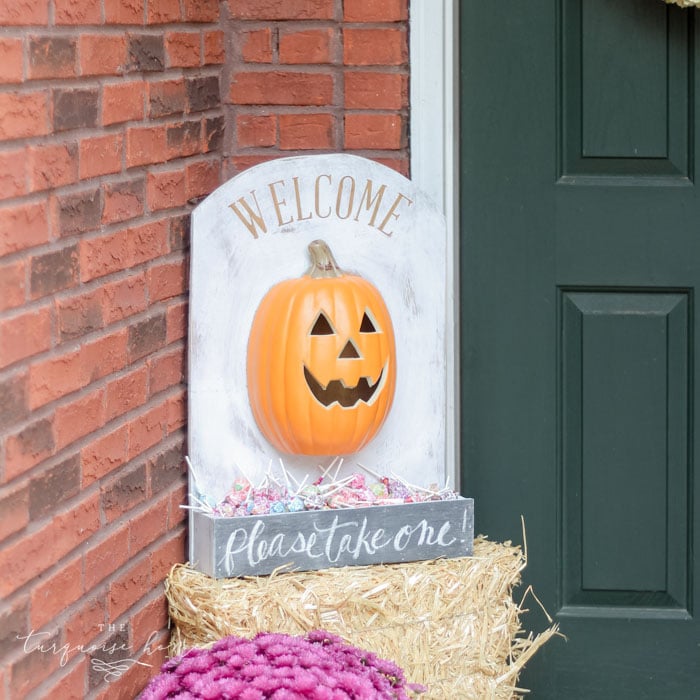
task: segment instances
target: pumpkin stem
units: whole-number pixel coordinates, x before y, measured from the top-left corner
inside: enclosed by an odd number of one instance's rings
[[[313,278],[324,278],[341,277],[343,273],[338,266],[328,245],[324,240],[314,240],[309,244],[308,248],[312,263],[307,275]]]

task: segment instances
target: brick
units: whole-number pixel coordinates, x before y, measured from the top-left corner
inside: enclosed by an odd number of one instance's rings
[[[46,26],[49,22],[49,0],[14,0],[11,2],[4,2],[0,3],[0,24],[5,25],[13,25],[24,26],[33,25]]]
[[[98,123],[98,106],[99,90],[95,88],[63,88],[53,90],[52,94],[53,108],[53,127],[56,132],[88,127],[95,127]]]
[[[115,233],[80,241],[80,258],[81,280],[85,282],[127,268],[129,264],[129,255],[126,231],[119,231]]]
[[[236,134],[238,146],[243,148],[248,147],[264,147],[275,146],[277,139],[277,116],[273,115],[244,115],[236,116]]]
[[[109,474],[127,462],[127,451],[128,429],[125,425],[92,441],[80,450],[81,478],[81,487],[85,488],[95,481]],[[109,389],[108,387],[107,411],[106,420],[109,420]]]
[[[104,202],[101,219],[102,223],[108,224],[125,221],[144,214],[145,180],[140,176],[133,179],[117,182],[109,182],[104,185]]]
[[[315,64],[332,63],[333,59],[331,51],[334,34],[333,29],[322,29],[281,33],[279,40],[279,59],[281,64]]]
[[[219,64],[223,64],[226,59],[224,33],[220,30],[213,30],[211,31],[205,31],[203,36],[204,48],[203,65]]]
[[[9,536],[24,529],[29,523],[29,488],[27,483],[0,489],[0,542]],[[0,655],[3,650],[3,635],[0,631]],[[0,614],[0,630],[5,626]]]
[[[85,587],[88,591],[101,582],[127,562],[130,556],[129,542],[130,534],[130,525],[128,524],[107,532],[100,542],[89,549],[85,555]]]
[[[272,32],[270,28],[256,30],[243,33],[243,40],[241,52],[243,60],[248,63],[271,63],[273,58],[272,41]]]
[[[108,335],[105,335],[81,346],[81,357],[83,369],[89,383],[120,370],[126,365],[127,337],[127,329],[120,328]]]
[[[35,421],[18,432],[7,437],[5,444],[5,467],[4,478],[8,481],[27,471],[48,457],[52,455],[55,447],[52,424],[50,420],[45,417]]]
[[[147,277],[149,296],[151,303],[182,295],[187,291],[187,282],[188,278],[187,269],[182,259],[178,260],[172,261],[153,266],[148,270]]]
[[[149,505],[145,511],[137,515],[131,515],[129,519],[129,546],[130,556],[133,557],[139,552],[155,541],[167,531],[167,524],[169,505],[169,496],[167,495],[154,503]]]
[[[164,491],[179,481],[186,473],[186,469],[183,452],[184,446],[180,443],[175,445],[160,453],[149,461],[148,465],[150,477],[151,489],[154,494]]]
[[[219,3],[208,0],[183,0],[183,10],[184,8],[183,19],[187,22],[216,22],[219,18]]]
[[[56,196],[52,201],[53,215],[58,236],[68,236],[79,233],[84,233],[98,228],[101,222],[102,214],[102,202],[101,191],[99,187],[84,190],[74,193]]]
[[[168,625],[169,618],[167,601],[164,595],[160,594],[157,598],[148,602],[131,616],[130,624],[132,633],[132,649],[140,649],[149,641],[156,630],[165,629]]]
[[[103,596],[91,595],[85,596],[78,608],[66,621],[64,625],[64,643],[68,644],[71,649],[79,645],[88,646],[104,627],[106,619],[106,602]],[[86,563],[85,574],[86,583],[85,587],[86,593],[92,589],[87,582],[90,572]]]
[[[145,21],[145,9],[146,3],[140,1],[128,0],[103,0],[104,4],[105,22],[108,24],[130,24],[143,25]]]
[[[40,529],[0,549],[0,568],[3,572],[3,577],[0,578],[0,596],[6,597],[39,574],[51,564],[53,556],[50,551],[51,547],[52,522]]]
[[[407,33],[398,29],[362,29],[346,28],[343,32],[343,56],[345,65],[405,65],[408,59]]]
[[[79,280],[78,250],[76,245],[71,245],[59,250],[32,257],[30,265],[30,293],[32,298],[36,299],[76,285]]]
[[[180,21],[180,7],[179,3],[168,0],[148,0],[146,22],[149,24],[158,24],[176,22]]]
[[[206,118],[203,123],[203,144],[204,152],[218,151],[222,149],[225,126],[224,116]]]
[[[284,114],[279,116],[280,149],[285,150],[326,149],[335,147],[335,117],[330,114]]]
[[[277,154],[247,154],[241,156],[237,155],[225,160],[224,165],[226,176],[230,177],[256,165],[274,160],[280,156]]]
[[[170,304],[166,313],[166,340],[168,344],[185,337],[187,332],[187,302]]]
[[[160,545],[150,553],[151,563],[151,574],[153,584],[160,583],[168,574],[175,563],[183,563],[186,559],[186,546],[185,548],[186,536],[183,529],[169,536],[168,540]]]
[[[323,20],[334,19],[336,0],[236,0],[236,2],[229,2],[230,15],[237,19],[262,20],[305,20],[314,19]]]
[[[55,23],[58,25],[97,25],[101,24],[101,10],[100,3],[97,3],[92,0],[54,0]]]
[[[104,285],[103,290],[103,318],[107,324],[118,321],[145,310],[147,304],[145,274],[130,273],[126,278]]]
[[[133,362],[160,349],[165,345],[166,337],[166,318],[164,312],[160,312],[133,324],[129,327],[128,344],[130,362]]]
[[[104,424],[104,401],[105,391],[103,387],[85,396],[80,397],[70,403],[58,407],[55,412],[54,423],[54,431],[56,438],[56,448],[59,450],[98,429]],[[80,463],[76,454],[76,464]]]
[[[187,411],[186,392],[182,391],[175,395],[168,398],[167,403],[167,431],[168,435],[185,426],[187,419]]]
[[[88,668],[86,659],[82,659],[73,666],[68,665],[63,673],[54,683],[46,688],[46,693],[45,697],[60,697],[64,700],[82,700],[86,697],[85,693],[86,677]],[[69,644],[69,649],[74,648]]]
[[[30,407],[35,409],[68,394],[76,391],[86,385],[87,381],[82,362],[80,350],[76,349],[32,364],[29,369]]]
[[[18,658],[11,666],[9,687],[11,698],[25,698],[29,696],[30,691],[38,685],[59,667],[59,654],[45,654],[38,649],[39,644],[48,649],[60,648],[60,630],[49,633],[39,635],[28,641],[29,651]]]
[[[108,125],[135,120],[141,120],[145,113],[145,83],[141,81],[132,81],[104,85],[102,95],[102,104],[101,121],[103,125]]]
[[[4,84],[21,83],[24,77],[23,62],[23,39],[19,38],[2,37],[0,40],[0,83]]]
[[[167,411],[166,404],[164,403],[131,420],[129,426],[129,458],[132,459],[136,456],[155,446],[163,439],[167,420]]]
[[[27,160],[25,147],[9,151],[0,152],[0,199],[7,199],[23,195],[28,192],[27,175]]]
[[[186,87],[188,108],[189,112],[194,112],[203,111],[216,108],[220,105],[221,98],[218,75],[186,78]]]
[[[78,556],[63,566],[54,574],[45,579],[34,588],[31,595],[31,621],[32,629],[39,629],[49,622],[57,615],[68,607],[82,596],[84,588],[82,578],[83,564],[82,557]]]
[[[144,72],[161,71],[165,69],[165,56],[164,39],[161,34],[152,35],[150,34],[130,34],[128,37],[128,48],[129,66],[131,70]]]
[[[390,22],[405,21],[408,17],[408,0],[344,0],[343,5],[344,20],[347,22]]]
[[[43,90],[34,92],[12,93],[0,93],[0,140],[4,140],[42,136],[49,133],[49,108],[47,96]]]
[[[26,373],[7,375],[0,379],[0,425],[7,426],[18,422],[28,416],[27,387],[27,381],[28,377]]]
[[[184,31],[166,32],[164,41],[166,61],[167,67],[177,67],[186,68],[199,66],[201,62],[200,57],[201,36],[200,32]]]
[[[23,597],[10,604],[9,601],[0,612],[0,657],[7,660],[17,649],[20,638],[25,638],[31,631],[29,623],[29,598]]]
[[[166,146],[167,144],[167,159],[170,160],[177,158],[190,156],[198,153],[202,150],[201,129],[201,121],[197,119],[169,125],[167,127]]]
[[[48,37],[29,37],[28,56],[28,74],[31,79],[44,79],[72,77],[76,75],[76,42],[74,38],[66,36],[50,36]]]
[[[79,143],[79,175],[81,179],[86,179],[120,172],[122,168],[123,148],[123,134],[107,134],[106,135],[83,139]]]
[[[2,311],[22,305],[25,301],[26,279],[26,265],[24,260],[19,260],[0,265],[0,311]]]
[[[400,110],[408,107],[408,76],[395,73],[355,72],[349,72],[345,74],[344,85],[345,105],[346,109],[369,109]]]
[[[345,138],[344,147],[348,149],[400,149],[403,144],[403,124],[400,116],[393,114],[345,114]]]
[[[273,71],[269,72],[241,72],[234,74],[230,92],[231,99],[234,104],[279,105],[329,105],[333,103],[333,76],[325,73],[309,73]]]
[[[188,200],[194,198],[207,195],[214,191],[218,186],[220,182],[220,163],[217,161],[199,161],[187,165],[186,170],[186,195]]]
[[[111,664],[117,664],[123,659],[130,655],[128,643],[128,628],[122,629],[118,629],[99,643],[93,645],[87,656],[90,667],[88,673],[88,688],[92,690],[105,683],[105,668],[109,668]],[[116,682],[109,682],[109,697],[115,700],[126,700],[126,697],[115,689]],[[110,615],[110,620],[117,619]],[[144,583],[142,580],[137,583]],[[91,693],[90,697],[95,697]],[[125,663],[127,668],[129,664]]]
[[[106,388],[106,420],[109,421],[116,417],[124,414],[144,404],[148,396],[148,372],[146,366],[141,366],[125,375],[109,382]]]
[[[182,383],[185,379],[185,353],[183,348],[178,348],[175,350],[159,357],[149,358],[147,364],[149,372],[149,395],[152,396],[173,386]]]
[[[87,34],[81,34],[79,40],[80,72],[81,76],[102,75],[119,75],[123,73],[127,64],[127,46],[126,39],[123,35]]]
[[[184,522],[187,518],[187,509],[182,507],[188,505],[188,487],[186,479],[183,475],[183,483],[171,493],[170,502],[170,508],[169,525],[171,529],[180,523]]]
[[[169,246],[171,251],[183,250],[189,247],[190,227],[190,219],[189,215],[184,215],[171,218],[169,229]]]
[[[127,130],[127,150],[126,163],[129,168],[141,165],[161,163],[167,159],[166,126],[150,126],[148,127],[132,127]]]
[[[170,170],[162,172],[150,172],[147,177],[147,185],[146,189],[148,206],[151,211],[156,211],[164,209],[182,206],[186,203],[184,173],[182,170]]]
[[[73,143],[61,143],[57,144],[41,145],[28,148],[28,165],[30,180],[30,191],[36,191],[43,190],[77,182],[78,176],[77,145]]]
[[[56,562],[79,545],[88,540],[101,529],[100,506],[100,495],[95,493],[89,496],[85,496],[82,501],[75,503],[70,510],[57,514],[52,521],[52,530],[54,549],[51,554]]]
[[[167,80],[155,82],[149,84],[149,117],[152,119],[174,114],[180,114],[184,112],[186,103],[185,83],[183,78],[172,80]]]
[[[45,243],[49,241],[48,220],[48,214],[45,202],[39,202],[0,207],[0,257],[20,250]]]
[[[52,316],[50,307],[45,306],[40,308],[27,311],[0,320],[0,367],[5,367],[19,360],[24,359],[45,351],[51,347],[52,331]]]
[[[55,301],[58,320],[58,326],[61,342],[63,342],[77,338],[102,328],[105,324],[103,316],[103,291],[99,288]]]
[[[58,505],[76,495],[80,488],[80,456],[76,454],[63,461],[39,475],[32,478],[29,484],[29,513],[32,521],[38,520],[55,510]]]
[[[142,464],[122,474],[101,488],[101,500],[103,509],[108,522],[111,522],[146,499],[148,495],[147,488],[145,464]]]
[[[128,244],[131,251],[130,262],[132,266],[161,256],[168,252],[167,248],[169,235],[167,220],[160,220],[147,223],[140,226],[136,226],[128,229]]]

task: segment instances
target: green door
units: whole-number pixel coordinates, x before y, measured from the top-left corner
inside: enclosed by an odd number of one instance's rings
[[[666,700],[700,698],[700,535],[700,341],[700,196],[695,169],[700,160],[700,103],[696,86],[700,78],[700,10],[683,10],[656,0],[466,0],[460,3],[461,219],[460,251],[463,492],[475,498],[476,529],[493,539],[521,541],[521,514],[525,520],[529,563],[524,575],[569,640],[553,639],[529,664],[522,682],[535,699]],[[533,612],[524,619],[529,628],[547,624]]]

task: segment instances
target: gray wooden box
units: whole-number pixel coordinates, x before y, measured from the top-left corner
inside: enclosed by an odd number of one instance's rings
[[[368,565],[471,556],[473,551],[474,503],[470,497],[453,500],[347,509],[310,511],[231,518],[218,517],[199,511],[190,511],[189,559],[194,568],[214,578],[269,574],[279,567],[286,566],[291,570],[314,570],[353,565]]]

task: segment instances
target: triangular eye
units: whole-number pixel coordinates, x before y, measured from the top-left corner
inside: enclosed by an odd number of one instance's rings
[[[373,333],[378,332],[373,322],[367,312],[365,312],[362,319],[360,327],[360,333]]]
[[[335,333],[329,321],[323,312],[321,312],[315,322],[311,330],[310,335],[331,335]]]

